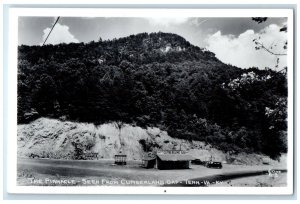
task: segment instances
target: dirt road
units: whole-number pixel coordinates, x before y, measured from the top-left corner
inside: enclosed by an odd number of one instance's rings
[[[199,165],[192,165],[190,169],[180,170],[169,170],[147,169],[140,167],[141,161],[129,161],[127,166],[117,166],[113,165],[113,160],[78,161],[70,160],[37,159],[18,158],[19,185],[47,185],[44,183],[31,183],[32,178],[42,180],[46,178],[57,179],[75,179],[76,181],[74,185],[82,185],[82,179],[97,180],[100,182],[93,183],[91,182],[85,185],[140,185],[155,186],[159,185],[184,186],[207,186],[207,182],[212,183],[220,181],[248,176],[251,176],[267,174],[270,169],[280,169],[283,173],[285,169],[279,167],[267,165],[247,166],[243,165],[232,165],[224,164],[222,169],[212,169]],[[120,183],[120,179],[129,182]],[[146,181],[157,181],[156,183]],[[25,176],[23,172],[27,172]],[[103,182],[103,180],[108,182]]]

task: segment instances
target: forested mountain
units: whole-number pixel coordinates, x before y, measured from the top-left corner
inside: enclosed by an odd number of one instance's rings
[[[242,69],[223,63],[217,59],[213,53],[192,45],[183,38],[175,34],[159,33],[143,33],[123,38],[97,42],[36,46],[19,46],[18,55],[18,123],[27,123],[39,117],[48,117],[74,121],[89,122],[100,124],[111,121],[119,121],[144,126],[155,126],[167,131],[172,137],[205,141],[224,151],[239,152],[261,152],[275,158],[283,152],[287,151],[286,137],[287,99],[287,81],[285,75],[269,70],[260,70],[256,68]]]

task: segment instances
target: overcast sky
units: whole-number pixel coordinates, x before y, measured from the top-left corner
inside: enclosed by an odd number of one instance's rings
[[[279,32],[280,27],[286,24],[287,18],[269,18],[266,22],[259,24],[251,20],[251,18],[107,18],[99,17],[95,18],[79,17],[61,17],[53,30],[47,42],[52,44],[76,42],[84,42],[97,41],[100,37],[104,40],[122,37],[143,32],[158,32],[158,31],[175,33],[182,36],[191,43],[214,52],[221,61],[244,68],[255,66],[262,69],[266,67],[274,68],[276,61],[276,57],[262,50],[256,51],[253,39],[259,37],[266,47],[272,47],[274,52],[281,53],[287,52],[282,47],[287,38],[286,32]],[[55,21],[56,17],[19,17],[19,45],[41,45],[46,37]],[[286,56],[280,58],[280,67],[286,66]]]

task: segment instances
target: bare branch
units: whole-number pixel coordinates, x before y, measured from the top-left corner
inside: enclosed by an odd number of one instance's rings
[[[257,41],[255,41],[255,44],[259,45],[259,48],[261,48],[273,55],[278,56],[285,56],[288,54],[284,53],[275,53],[271,51],[271,50],[267,48],[261,43]]]

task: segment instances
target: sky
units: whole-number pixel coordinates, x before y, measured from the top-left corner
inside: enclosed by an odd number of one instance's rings
[[[126,18],[98,17],[61,17],[47,40],[46,44],[57,44],[61,43],[82,42],[87,43],[91,41],[98,41],[100,37],[104,40],[123,37],[143,32],[166,32],[175,33],[183,37],[191,43],[202,48],[206,48],[217,55],[215,56],[225,63],[234,65],[242,68],[257,67],[263,70],[265,67],[274,68],[276,64],[276,57],[273,55],[263,50],[256,50],[253,39],[258,38],[268,48],[272,47],[273,53],[286,53],[282,46],[287,39],[287,32],[279,32],[279,29],[288,22],[286,18],[268,18],[268,20],[259,24],[249,18],[182,18],[136,18],[130,17]],[[57,17],[19,17],[18,45],[42,45]],[[286,66],[286,56],[281,56],[279,63],[279,69]]]

